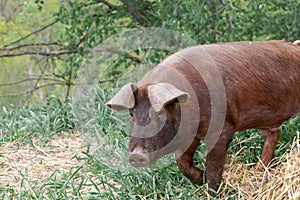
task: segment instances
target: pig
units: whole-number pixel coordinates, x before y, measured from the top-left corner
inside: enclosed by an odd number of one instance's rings
[[[262,165],[269,166],[273,156],[276,144],[280,136],[280,124],[300,112],[300,51],[299,42],[291,43],[283,41],[249,42],[239,42],[223,43],[193,46],[179,51],[169,56],[155,67],[147,72],[137,85],[132,83],[123,86],[120,90],[106,105],[112,109],[118,111],[129,110],[130,120],[129,163],[134,167],[147,167],[166,154],[174,153],[179,170],[192,182],[200,185],[207,182],[209,188],[217,190],[221,183],[226,154],[229,145],[233,138],[235,132],[250,129],[261,129],[264,142],[261,158]],[[193,162],[194,154],[201,139],[207,143],[207,151],[205,167],[204,171],[196,167]],[[260,163],[256,167],[261,168]]]

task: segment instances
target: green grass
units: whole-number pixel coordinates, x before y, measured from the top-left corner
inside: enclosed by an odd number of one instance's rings
[[[89,141],[89,147],[82,158],[74,155],[73,159],[77,159],[81,163],[75,168],[65,172],[58,169],[45,179],[40,182],[30,182],[26,173],[22,174],[21,187],[16,191],[12,185],[0,186],[0,199],[7,199],[207,199],[206,186],[198,186],[193,184],[179,172],[175,162],[174,156],[168,156],[164,160],[167,164],[160,163],[152,168],[140,170],[129,167],[127,162],[128,128],[126,121],[127,113],[120,114],[114,113],[104,105],[109,99],[113,91],[109,91],[98,89],[88,101],[80,101],[80,105],[75,104],[70,101],[65,103],[51,97],[47,104],[41,106],[18,108],[12,106],[8,108],[2,108],[0,112],[0,131],[1,137],[0,146],[11,141],[18,141],[20,145],[31,144],[34,138],[42,139],[38,145],[43,146],[57,134],[73,134],[76,123],[80,122],[79,132]],[[234,155],[239,159],[235,162],[252,163],[257,162],[263,146],[263,141],[260,132],[253,129],[237,133],[228,151],[228,157]],[[286,151],[296,135],[296,131],[300,131],[300,117],[299,115],[284,123],[281,128],[282,134],[275,154],[278,158]],[[229,188],[216,199],[233,199],[237,197],[238,191]],[[81,112],[74,115],[73,106],[79,106],[83,111],[93,104],[93,113],[90,115],[78,116]],[[195,157],[195,162],[203,166],[203,158],[199,150]],[[101,130],[95,130],[98,126]],[[3,152],[0,152],[1,157]]]
[[[3,107],[0,111],[0,132],[1,136],[0,145],[6,142],[13,141],[19,139],[19,138],[24,139],[29,138],[33,136],[42,136],[42,140],[46,142],[50,139],[53,134],[63,131],[68,131],[74,129],[75,123],[73,116],[70,102],[64,103],[54,97],[53,97],[48,100],[47,104],[39,106],[31,107],[18,108],[13,106],[7,108]]]

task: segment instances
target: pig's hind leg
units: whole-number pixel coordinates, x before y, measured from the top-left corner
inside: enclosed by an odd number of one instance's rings
[[[197,184],[202,185],[203,183],[203,171],[194,166],[193,161],[193,157],[196,150],[200,141],[199,139],[195,138],[189,148],[181,155],[176,155],[176,161],[179,169],[186,177],[190,179],[191,182]]]
[[[280,132],[279,127],[277,127],[275,128],[263,129],[262,132],[263,137],[264,141],[264,145],[263,150],[261,157],[261,162],[259,162],[256,166],[257,169],[261,169],[263,168],[262,164],[267,167],[270,165],[278,139],[280,138]]]

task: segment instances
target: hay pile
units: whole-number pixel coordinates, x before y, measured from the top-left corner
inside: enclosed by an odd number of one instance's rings
[[[255,170],[255,167],[250,168],[244,164],[237,164],[231,163],[227,169],[224,174],[225,179],[225,183],[229,188],[233,188],[238,191],[239,197],[241,199],[255,199],[270,200],[274,199],[278,200],[287,199],[300,199],[300,139],[298,138],[294,142],[291,148],[290,152],[288,152],[282,157],[278,163],[274,163],[269,169],[265,168],[265,169],[261,171]]]
[[[84,150],[84,143],[80,137],[73,135],[69,137],[61,135],[60,136],[56,136],[43,148],[39,147],[37,139],[33,140],[31,145],[28,144],[23,146],[16,141],[0,146],[0,185],[5,186],[11,186],[17,191],[19,190],[22,179],[29,180],[22,183],[29,184],[38,180],[38,182],[50,176],[56,170],[60,170],[59,177],[61,174],[77,167],[81,162],[76,159],[72,159],[76,154],[79,158]]]

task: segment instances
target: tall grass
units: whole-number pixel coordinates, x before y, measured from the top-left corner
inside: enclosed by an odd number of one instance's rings
[[[90,137],[88,148],[84,153],[85,157],[78,157],[74,154],[74,158],[80,160],[82,164],[68,172],[54,171],[52,175],[38,183],[29,186],[23,184],[17,192],[9,185],[0,187],[0,196],[4,199],[12,198],[17,199],[204,199],[208,198],[206,185],[198,186],[193,184],[179,172],[175,162],[174,156],[167,156],[164,160],[166,164],[161,163],[151,168],[137,170],[128,166],[127,159],[128,134],[127,113],[117,114],[108,109],[105,104],[110,98],[113,91],[98,89],[94,91],[93,98],[89,100],[94,104],[94,118],[89,121],[83,121],[83,124],[93,122],[101,129],[94,136],[93,129],[76,130],[84,137]],[[55,98],[51,98],[46,105],[31,107],[17,108],[13,106],[0,109],[0,131],[1,137],[0,146],[7,142],[17,140],[25,143],[33,138],[42,138],[41,143],[45,144],[51,139],[53,135],[59,133],[72,134],[79,119],[74,113],[72,101],[62,102]],[[235,162],[253,163],[257,161],[263,147],[263,140],[259,131],[253,130],[238,132],[229,149],[228,157],[234,156],[240,159]],[[280,156],[289,149],[289,145],[300,129],[300,117],[299,115],[281,125],[282,135],[275,154]],[[235,199],[238,191],[229,188],[215,199]],[[194,162],[203,166],[203,157],[201,152],[197,151]],[[25,183],[27,176],[23,174],[23,178]],[[83,109],[86,105],[80,105]]]
[[[42,137],[45,142],[50,139],[53,134],[63,131],[68,131],[74,129],[75,123],[71,107],[71,102],[61,102],[57,97],[52,97],[48,99],[47,104],[38,106],[18,108],[14,106],[7,107],[3,107],[0,111],[0,130],[1,138],[0,145],[5,142],[11,141],[15,140],[19,138],[29,138],[34,135]]]

